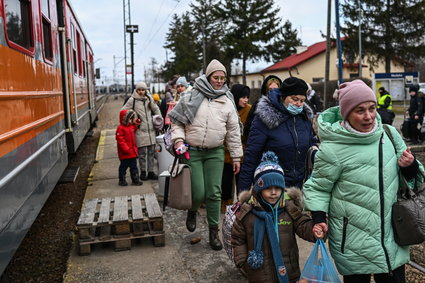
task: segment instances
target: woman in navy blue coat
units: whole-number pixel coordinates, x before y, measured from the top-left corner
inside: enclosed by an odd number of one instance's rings
[[[254,120],[251,127],[240,175],[238,187],[238,191],[249,190],[251,186],[255,169],[260,162],[262,153],[268,151],[273,151],[278,156],[280,165],[284,170],[287,187],[294,186],[301,188],[304,176],[306,155],[309,147],[313,145],[314,139],[312,125],[313,111],[305,103],[308,86],[304,80],[294,77],[290,77],[283,81],[281,87],[270,92],[268,97],[262,97],[259,102]]]

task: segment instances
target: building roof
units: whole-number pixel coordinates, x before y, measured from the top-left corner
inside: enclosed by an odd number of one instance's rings
[[[326,41],[322,41],[309,46],[307,48],[304,52],[299,53],[291,55],[280,61],[271,66],[267,67],[267,68],[262,70],[262,73],[274,71],[287,70],[292,68],[298,65],[303,62],[308,60],[317,55],[326,51]],[[334,42],[331,42],[331,46],[334,47]]]

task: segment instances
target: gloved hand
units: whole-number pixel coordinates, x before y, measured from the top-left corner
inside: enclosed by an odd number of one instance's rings
[[[141,120],[138,118],[137,117],[134,121],[134,123],[137,127],[138,126],[141,124]]]
[[[175,149],[176,153],[179,155],[185,154],[184,155],[186,160],[189,160],[190,158],[190,156],[188,150],[188,145],[184,144],[181,144],[180,146]]]

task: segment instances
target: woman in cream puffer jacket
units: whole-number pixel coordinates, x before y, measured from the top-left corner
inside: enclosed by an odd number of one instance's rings
[[[188,150],[191,158],[185,162],[191,166],[192,174],[191,180],[192,190],[192,206],[188,213],[186,223],[187,229],[192,232],[196,227],[196,217],[197,211],[202,203],[206,203],[207,217],[210,230],[209,240],[211,248],[215,250],[222,250],[222,244],[218,237],[218,228],[221,204],[221,184],[224,161],[224,141],[233,160],[233,167],[235,175],[239,172],[240,160],[243,154],[241,142],[241,128],[237,111],[233,99],[233,95],[225,84],[226,76],[226,68],[214,58],[207,67],[206,74],[197,78],[191,92],[183,96],[170,113],[172,140],[176,149]]]

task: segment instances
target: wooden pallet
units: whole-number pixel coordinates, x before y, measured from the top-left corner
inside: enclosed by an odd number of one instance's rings
[[[91,245],[98,243],[114,242],[115,250],[118,251],[131,249],[131,240],[141,238],[152,238],[155,246],[165,246],[165,237],[163,225],[163,216],[155,194],[150,194],[124,196],[120,196],[113,198],[96,198],[87,200],[81,213],[77,224],[79,239],[79,251],[80,255],[89,255],[91,252]]]

